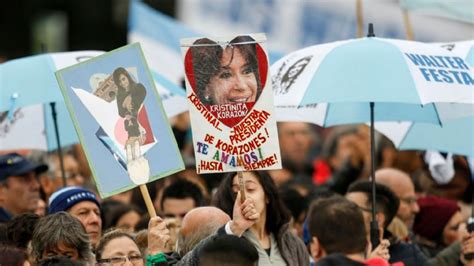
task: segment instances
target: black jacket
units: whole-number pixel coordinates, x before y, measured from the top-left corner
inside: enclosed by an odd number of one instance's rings
[[[391,233],[385,230],[384,237],[390,240],[389,252],[390,256],[389,263],[403,262],[405,266],[427,266],[431,265],[428,260],[421,251],[419,247],[415,244],[408,243],[404,243],[389,234]]]

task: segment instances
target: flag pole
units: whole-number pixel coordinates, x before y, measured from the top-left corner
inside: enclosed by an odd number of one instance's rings
[[[356,0],[356,9],[357,27],[357,38],[359,38],[363,37],[363,11],[362,0]]]
[[[408,11],[409,10],[403,9],[403,19],[405,27],[406,32],[407,40],[414,40],[414,36],[413,29],[410,19],[410,17]]]

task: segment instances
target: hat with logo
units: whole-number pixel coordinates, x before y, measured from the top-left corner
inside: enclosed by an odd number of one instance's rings
[[[100,205],[97,199],[95,194],[90,191],[83,188],[77,187],[66,187],[61,189],[57,191],[52,194],[49,200],[48,209],[49,214],[50,214],[62,211],[66,211],[75,205],[83,201],[90,201],[96,204],[100,209]]]
[[[0,156],[0,181],[4,181],[11,176],[21,176],[28,173],[32,171],[36,173],[36,174],[44,172],[48,170],[48,166],[43,164],[35,164],[31,162],[24,157],[17,153],[11,153],[4,155]]]

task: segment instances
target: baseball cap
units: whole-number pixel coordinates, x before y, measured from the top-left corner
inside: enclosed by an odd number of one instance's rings
[[[48,166],[43,164],[35,164],[31,162],[24,157],[17,153],[10,153],[5,155],[0,156],[0,181],[4,181],[11,176],[20,176],[28,173],[34,171],[36,174],[44,172],[48,170]]]

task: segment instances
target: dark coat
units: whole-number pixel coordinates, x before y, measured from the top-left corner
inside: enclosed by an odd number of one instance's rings
[[[421,251],[419,247],[415,244],[408,243],[404,243],[392,236],[390,234],[388,231],[385,231],[384,237],[388,238],[390,242],[389,251],[390,256],[389,263],[403,262],[405,266],[427,266],[431,265],[428,260]]]

